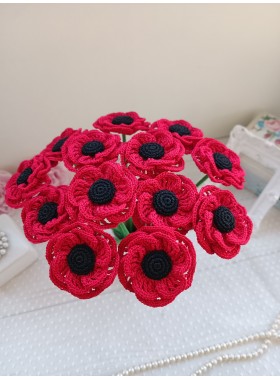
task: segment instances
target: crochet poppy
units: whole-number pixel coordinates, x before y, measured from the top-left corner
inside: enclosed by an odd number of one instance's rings
[[[66,291],[79,298],[84,299],[95,297],[112,284],[117,274],[119,261],[116,243],[112,236],[100,230],[95,229],[94,225],[90,223],[84,224],[74,223],[66,227],[53,238],[49,241],[46,251],[46,257],[50,266],[49,273],[51,281],[59,288]]]
[[[193,222],[198,242],[205,250],[208,254],[216,254],[225,259],[230,259],[237,255],[240,250],[240,246],[245,244],[249,241],[253,227],[252,222],[248,216],[246,209],[237,202],[233,194],[227,190],[222,190],[214,186],[209,185],[202,188],[199,194],[199,197],[193,211]]]
[[[102,228],[115,227],[121,222],[127,221],[134,211],[135,204],[137,181],[135,177],[124,167],[116,163],[106,162],[99,167],[85,166],[77,172],[70,184],[68,196],[69,204],[68,203],[69,212],[73,219],[80,218],[84,220],[93,222]]]
[[[120,141],[119,135],[113,135],[94,130],[86,130],[80,133],[80,131],[70,137],[65,143],[62,148],[62,155],[65,166],[71,171],[75,171],[81,167],[87,165],[91,165],[98,166],[106,161],[116,161],[119,153]]]
[[[180,141],[176,139],[169,133],[165,131],[156,131],[153,133],[139,133],[132,137],[131,140],[124,145],[121,154],[121,161],[123,165],[128,167],[131,172],[142,179],[146,179],[154,177],[162,172],[167,171],[177,172],[183,170],[184,166],[184,162],[183,158],[184,152],[184,148]]]
[[[64,144],[70,136],[80,131],[82,129],[76,130],[71,129],[73,128],[67,128],[58,136],[53,139],[51,143],[49,143],[46,147],[41,153],[42,154],[46,156],[51,162],[52,166],[55,166],[58,162],[62,160],[62,148]]]
[[[221,183],[226,186],[234,186],[238,189],[242,189],[245,181],[245,173],[240,165],[240,159],[238,155],[223,144],[216,140],[211,138],[203,138],[196,146],[192,152],[192,157],[199,169],[199,170],[208,175],[213,182]]]
[[[145,225],[160,226],[165,226],[172,227],[184,234],[192,228],[192,218],[193,208],[196,202],[198,194],[197,193],[196,187],[191,180],[181,175],[176,175],[172,173],[164,172],[153,179],[149,179],[141,182],[138,187],[137,192],[137,202],[133,217],[133,221],[136,227],[139,228]]]
[[[195,146],[203,137],[203,132],[199,129],[194,127],[188,122],[184,120],[178,120],[172,121],[165,119],[161,119],[151,124],[150,132],[153,132],[153,130],[162,130],[170,132],[176,138],[182,143],[185,148],[185,153],[187,154],[191,153]]]
[[[120,112],[116,113],[112,113],[101,117],[96,120],[93,124],[94,127],[108,133],[113,132],[129,135],[133,134],[139,130],[143,130],[144,131],[148,130],[150,123],[146,121],[142,118],[135,112],[128,112],[126,113]]]
[[[38,155],[32,159],[23,161],[19,166],[16,172],[9,180],[6,185],[5,202],[6,200],[7,205],[13,208],[19,208],[23,206],[24,202],[32,198],[35,194],[39,192],[40,188],[45,185],[50,183],[50,178],[48,177],[48,173],[51,167],[50,161],[45,157]]]
[[[170,303],[183,291],[191,286],[196,264],[196,255],[191,241],[186,237],[170,228],[164,227],[159,228],[155,227],[143,227],[142,229],[130,234],[122,240],[119,246],[120,262],[119,273],[118,273],[120,281],[125,288],[134,293],[139,301],[149,306],[156,307],[164,306]]]
[[[61,186],[57,187],[51,186],[45,186],[36,197],[33,198],[24,204],[21,215],[25,234],[28,240],[36,244],[47,241],[63,227],[69,220],[68,214],[65,208],[67,186]]]

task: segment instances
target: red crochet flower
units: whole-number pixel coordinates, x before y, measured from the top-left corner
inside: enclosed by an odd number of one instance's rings
[[[211,138],[204,138],[197,144],[192,153],[192,158],[200,170],[204,173],[208,175],[213,182],[221,183],[226,186],[232,185],[239,189],[243,188],[245,180],[245,174],[240,165],[240,159],[238,155],[223,144],[216,140]]]
[[[102,228],[115,227],[121,222],[126,221],[132,214],[134,210],[135,204],[137,181],[135,177],[124,167],[116,163],[106,162],[98,168],[90,166],[85,166],[77,172],[70,184],[68,197],[69,203],[68,207],[70,215],[74,218],[82,218],[87,221],[92,221]]]
[[[81,129],[77,130],[73,130],[72,128],[67,128],[58,136],[53,139],[52,142],[47,145],[45,149],[40,153],[44,155],[51,161],[53,167],[54,166],[58,163],[58,162],[62,160],[62,153],[61,151],[64,144],[70,136],[77,133],[77,132],[81,131]]]
[[[22,210],[22,220],[25,234],[28,240],[36,244],[47,241],[54,235],[70,220],[65,208],[67,186],[61,186],[57,187],[51,186],[45,186],[36,197],[26,202]]]
[[[153,132],[153,130],[163,130],[172,133],[175,138],[179,139],[182,144],[184,145],[185,149],[185,153],[187,154],[191,153],[195,146],[203,137],[203,132],[199,129],[192,126],[189,122],[182,120],[178,120],[172,121],[165,119],[161,119],[153,123],[152,123],[150,132]]]
[[[239,253],[240,247],[248,242],[252,232],[253,225],[251,220],[247,215],[246,209],[237,202],[233,194],[227,190],[222,190],[212,185],[201,188],[198,200],[194,208],[193,215],[193,222],[199,244],[205,249],[207,253],[212,254],[216,253],[219,256],[225,259],[231,259]]]
[[[193,208],[197,199],[197,192],[196,187],[191,180],[181,175],[176,175],[172,173],[164,172],[153,179],[149,179],[141,182],[137,190],[137,202],[133,217],[133,221],[136,227],[139,228],[145,225],[162,226],[167,226],[172,227],[184,234],[192,228],[192,218]]]
[[[143,179],[154,177],[162,172],[167,171],[177,172],[182,170],[184,167],[184,162],[183,158],[184,152],[184,148],[182,144],[169,133],[164,131],[156,131],[153,133],[139,133],[132,137],[130,141],[125,144],[121,153],[121,160],[123,165],[128,167],[133,174]]]
[[[126,113],[120,112],[116,113],[112,113],[101,117],[96,120],[93,124],[94,127],[108,133],[113,132],[129,135],[133,134],[139,130],[148,130],[150,123],[145,121],[145,119],[140,117],[136,112],[128,112]]]
[[[47,175],[51,167],[50,161],[46,158],[41,155],[37,155],[32,159],[23,161],[19,166],[16,173],[9,180],[6,185],[5,202],[6,200],[7,205],[13,208],[19,208],[23,206],[24,202],[32,198],[35,194],[39,192],[40,188],[45,185],[50,183],[50,179]]]
[[[66,227],[47,243],[46,257],[50,267],[49,275],[52,282],[59,288],[66,291],[79,298],[84,299],[95,297],[112,284],[116,276],[118,269],[119,260],[116,243],[112,236],[100,230],[95,229],[94,225],[90,223],[84,224],[75,223]]]
[[[191,241],[186,237],[170,228],[164,227],[143,227],[142,229],[130,234],[122,240],[119,246],[120,261],[119,276],[120,281],[124,287],[135,294],[139,301],[149,306],[155,307],[164,306],[170,303],[183,291],[191,286],[196,264],[196,255]]]
[[[86,130],[80,133],[80,131],[70,137],[62,147],[62,155],[65,166],[71,171],[75,171],[81,167],[87,165],[91,165],[98,166],[106,161],[116,161],[119,153],[120,141],[119,135],[113,135],[94,130]]]

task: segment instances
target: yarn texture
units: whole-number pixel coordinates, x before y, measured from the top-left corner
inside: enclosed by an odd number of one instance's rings
[[[240,165],[240,159],[238,155],[223,144],[214,139],[208,138],[203,138],[196,146],[192,152],[192,157],[197,166],[203,173],[207,174],[212,181],[215,182],[221,183],[226,186],[234,185],[237,189],[241,189],[244,187],[245,177],[245,173]]]
[[[21,218],[22,218],[25,234],[28,240],[35,244],[47,241],[61,229],[65,224],[69,223],[69,216],[66,210],[65,201],[66,203],[67,186],[63,186],[55,187],[50,185],[42,188],[37,196],[26,202],[22,210]]]
[[[120,139],[119,135],[108,134],[94,130],[85,130],[77,133],[70,137],[64,145],[62,149],[62,156],[65,166],[72,171],[76,171],[86,165],[92,165],[97,167],[104,162],[116,162],[118,157],[120,145]]]
[[[146,179],[154,177],[162,172],[168,171],[177,172],[183,170],[184,166],[184,162],[183,158],[184,152],[184,146],[169,133],[162,131],[156,131],[153,133],[139,133],[132,137],[130,141],[125,144],[121,152],[121,160],[122,164],[127,166],[132,173],[142,179]]]
[[[178,139],[181,142],[185,149],[185,154],[190,154],[196,145],[203,137],[203,132],[199,129],[194,127],[188,122],[184,120],[176,120],[172,121],[165,119],[161,119],[151,124],[150,130],[151,134],[154,131],[166,131],[172,134],[174,138]]]
[[[81,131],[81,129],[77,130],[73,130],[72,128],[67,128],[58,136],[53,139],[40,154],[44,156],[50,161],[52,166],[56,166],[58,162],[62,161],[62,149],[69,137]]]
[[[122,134],[130,135],[140,130],[144,131],[148,130],[150,123],[146,121],[135,112],[128,112],[126,113],[120,112],[116,113],[112,113],[105,116],[100,117],[93,123],[93,127],[97,128],[104,132],[111,133],[109,132],[114,132]]]
[[[50,278],[55,285],[61,289],[66,291],[79,298],[84,299],[95,297],[112,284],[117,274],[119,260],[116,243],[113,237],[104,231],[96,229],[94,225],[90,223],[85,224],[75,223],[69,225],[63,229],[50,240],[47,246],[46,253],[46,257],[50,267],[49,272]]]
[[[170,303],[182,292],[191,286],[196,264],[196,255],[191,241],[186,237],[170,228],[164,227],[159,229],[156,227],[143,227],[136,232],[132,233],[122,240],[119,246],[120,261],[119,274],[119,280],[126,289],[134,293],[138,300],[148,306],[156,307],[165,306]]]
[[[29,241],[35,244],[47,242],[46,256],[49,266],[49,276],[54,285],[78,298],[87,299],[97,296],[112,284],[117,275],[123,287],[145,305],[151,307],[165,307],[191,286],[196,266],[196,255],[192,242],[185,235],[191,230],[195,231],[198,243],[209,254],[215,254],[224,259],[232,259],[240,252],[241,246],[249,242],[253,226],[245,208],[237,202],[232,193],[212,185],[205,186],[198,192],[197,188],[205,181],[206,175],[195,185],[191,179],[181,173],[185,166],[184,155],[190,154],[200,171],[208,175],[212,181],[242,189],[245,177],[238,155],[216,140],[203,137],[203,132],[183,119],[173,120],[161,119],[151,123],[134,112],[117,112],[100,117],[93,124],[93,129],[66,129],[56,137],[34,158],[23,161],[13,175],[7,177],[4,192],[7,207],[22,208],[21,216],[25,235]],[[106,233],[105,229],[112,229],[112,235]],[[126,143],[126,135],[133,135]]]
[[[204,187],[200,190],[199,197],[194,207],[193,214],[193,219],[194,229],[196,233],[198,242],[207,253],[212,254],[216,253],[219,256],[225,259],[230,259],[237,255],[240,250],[240,246],[245,244],[249,241],[252,231],[253,226],[245,208],[238,203],[232,193],[227,190],[221,190],[214,186],[209,185]]]
[[[126,168],[116,163],[105,162],[98,168],[90,166],[86,166],[78,171],[71,182],[69,187],[67,208],[73,220],[79,219],[95,223],[97,227],[106,228],[115,227],[120,223],[128,219],[132,214],[134,210],[136,199],[136,194],[137,180]]]
[[[133,216],[133,221],[136,227],[139,228],[146,225],[151,226],[162,226],[171,227],[184,234],[192,228],[193,209],[197,199],[198,195],[196,188],[192,181],[184,176],[165,172],[152,179],[148,179],[140,183],[137,190],[137,201],[135,210]]]
[[[32,159],[23,161],[19,166],[15,174],[13,174],[9,180],[6,185],[5,200],[8,206],[15,208],[21,208],[25,202],[31,199],[38,192],[41,187],[50,183],[50,179],[48,173],[51,168],[51,164],[49,160],[45,157],[41,155],[37,155]]]

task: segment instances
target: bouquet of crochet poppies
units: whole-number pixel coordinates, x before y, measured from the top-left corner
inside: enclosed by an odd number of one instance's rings
[[[212,138],[204,138],[202,131],[183,120],[171,121],[163,118],[151,124],[134,112],[111,114],[101,117],[92,124],[94,128],[87,130],[66,129],[33,158],[22,162],[6,185],[6,203],[12,208],[22,208],[22,219],[26,238],[35,244],[47,242],[46,253],[51,281],[59,288],[79,298],[84,299],[95,297],[111,285],[117,275],[124,288],[133,293],[143,304],[154,307],[164,306],[170,303],[182,292],[191,287],[196,265],[196,253],[192,243],[187,236],[188,231],[194,229],[199,244],[209,254],[215,254],[224,259],[231,259],[239,253],[240,247],[248,242],[252,231],[252,223],[243,206],[238,203],[232,193],[212,185],[199,187],[206,178],[226,186],[232,185],[239,189],[243,188],[244,176],[239,157],[224,145]],[[198,168],[205,174],[196,186],[187,176],[177,173],[185,169],[184,155],[191,155]],[[54,185],[51,174],[59,162],[73,174],[70,183]],[[133,135],[127,142],[126,135]]]

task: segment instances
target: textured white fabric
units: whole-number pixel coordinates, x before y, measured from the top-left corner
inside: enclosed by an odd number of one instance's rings
[[[40,254],[39,260],[24,272],[0,289],[0,375],[109,375],[116,374],[129,367],[171,355],[175,355],[268,329],[272,321],[280,310],[280,237],[279,233],[280,221],[280,211],[273,208],[265,218],[258,232],[235,259],[228,261],[207,254],[197,245],[194,233],[187,234],[195,244],[198,261],[193,286],[181,295],[170,305],[164,308],[153,309],[145,306],[136,300],[134,295],[123,289],[118,281],[97,298],[89,300],[79,300],[57,289],[48,278],[48,266],[44,256],[44,244],[36,246]],[[236,363],[227,363],[211,370],[208,374],[219,375],[280,375],[280,346],[273,345],[265,355],[255,360]],[[214,355],[204,357],[143,373],[153,375],[189,375]],[[255,198],[252,194],[245,191],[235,192],[238,200],[246,206],[251,205]]]

